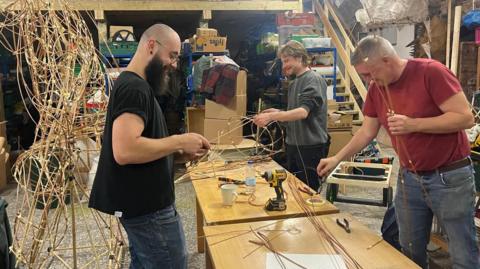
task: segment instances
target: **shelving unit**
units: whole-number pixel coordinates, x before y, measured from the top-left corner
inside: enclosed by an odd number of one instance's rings
[[[338,99],[343,99],[336,96],[337,82],[337,52],[336,48],[330,47],[332,48],[307,48],[307,52],[310,53],[323,53],[332,52],[333,54],[333,74],[331,75],[326,75],[323,77],[327,78],[332,79],[333,93],[333,98],[337,101],[344,101]]]
[[[114,61],[120,67],[126,67],[129,63],[134,55],[138,45],[138,42],[132,41],[116,41],[112,42],[100,43],[100,52],[104,58],[103,60],[110,65],[115,66]]]

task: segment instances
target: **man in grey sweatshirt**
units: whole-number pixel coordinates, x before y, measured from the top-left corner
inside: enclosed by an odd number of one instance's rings
[[[302,43],[295,41],[288,41],[279,51],[279,55],[281,59],[284,73],[289,77],[296,77],[289,86],[287,111],[281,111],[273,108],[265,110],[254,117],[254,122],[258,127],[263,127],[274,121],[285,122],[287,127],[286,140],[287,165],[290,172],[295,174],[303,181],[316,191],[321,186],[316,173],[316,167],[321,158],[325,158],[328,154],[330,142],[329,136],[327,132],[327,101],[326,90],[327,86],[325,80],[318,74],[311,70],[308,66],[308,54]]]

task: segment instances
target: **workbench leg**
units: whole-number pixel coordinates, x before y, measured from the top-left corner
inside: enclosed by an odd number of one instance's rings
[[[197,236],[197,247],[198,253],[204,253],[205,251],[205,243],[204,232],[203,228],[204,222],[203,212],[202,212],[197,199],[196,202],[196,216]]]
[[[212,269],[214,268],[212,262],[210,250],[208,245],[206,245],[205,248],[206,249],[205,254],[205,263],[206,261],[205,266],[206,264],[205,268],[208,269]]]
[[[327,186],[327,190],[326,197],[329,202],[333,204],[336,199],[338,194],[338,188],[339,188],[338,184],[330,183],[328,183]]]
[[[383,205],[387,207],[392,203],[393,195],[393,191],[392,187],[387,187],[389,188],[383,188]]]

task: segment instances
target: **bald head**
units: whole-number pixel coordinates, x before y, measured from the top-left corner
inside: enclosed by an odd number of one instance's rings
[[[156,93],[161,94],[168,85],[168,75],[170,71],[177,68],[181,47],[181,43],[179,35],[170,27],[164,24],[155,24],[148,28],[142,35],[135,54],[128,66],[127,70],[137,73],[149,83]]]
[[[176,68],[176,64],[180,53],[181,43],[179,35],[170,26],[163,24],[154,24],[144,31],[142,35],[135,55],[133,60],[139,64],[137,65],[146,65],[153,59],[157,58],[162,61],[165,66]]]
[[[173,41],[180,42],[180,38],[177,33],[177,32],[167,25],[163,24],[155,24],[151,26],[142,34],[140,41],[141,44],[147,42],[147,41],[152,39],[157,40],[163,44],[168,43]]]

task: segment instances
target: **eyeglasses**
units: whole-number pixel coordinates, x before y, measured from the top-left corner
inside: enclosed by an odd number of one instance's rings
[[[171,65],[172,64],[179,62],[180,58],[177,52],[175,52],[171,51],[170,53],[169,51],[169,57],[171,61]],[[166,46],[162,44],[162,43],[157,40],[154,41],[159,44],[159,45],[164,47],[165,49],[166,47]]]

